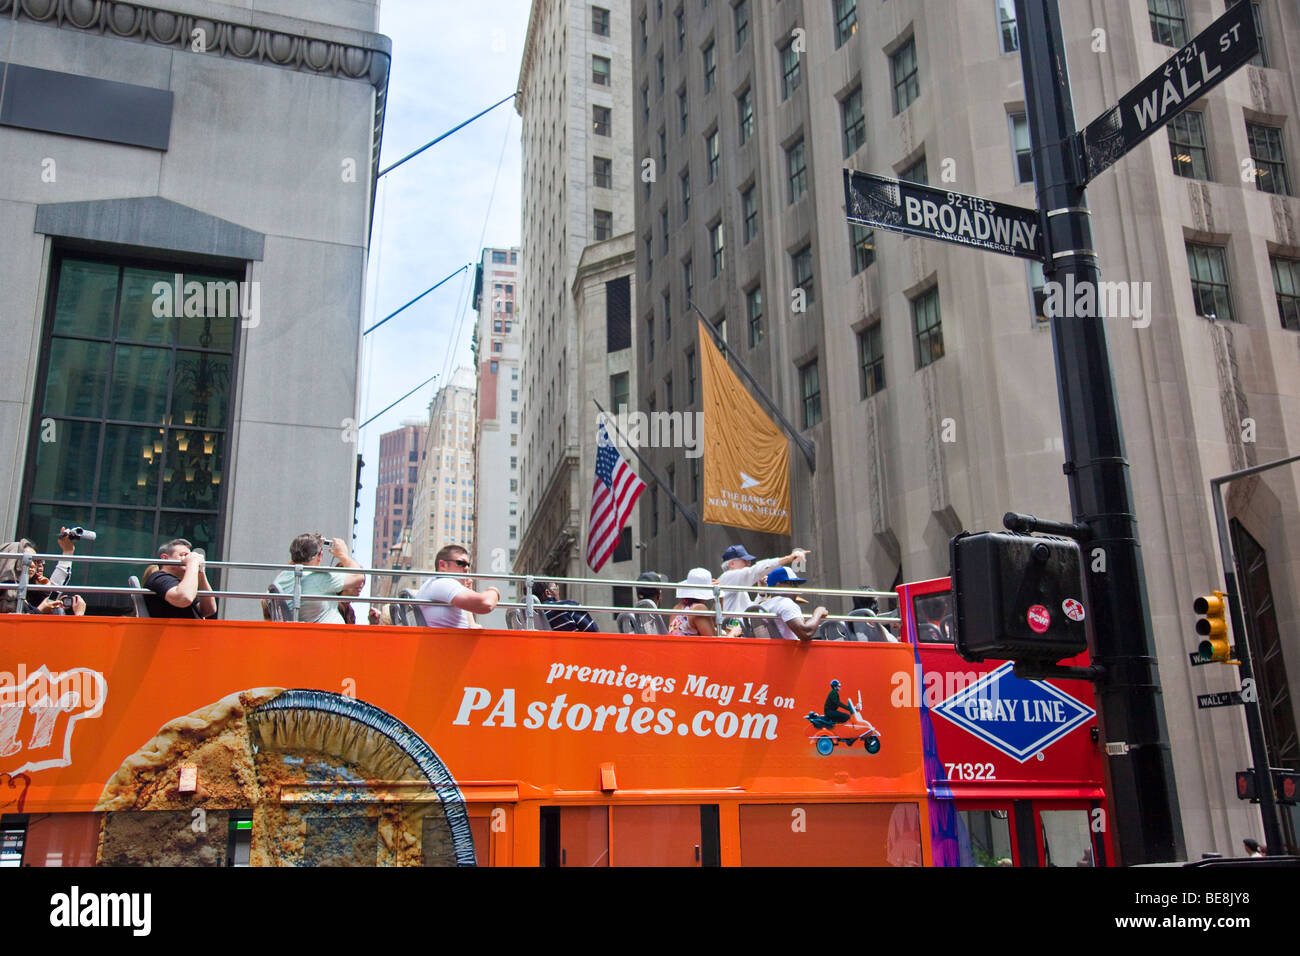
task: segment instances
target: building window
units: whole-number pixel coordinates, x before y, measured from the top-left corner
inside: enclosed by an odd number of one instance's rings
[[[593,158],[593,168],[594,186],[601,188],[612,189],[612,160],[604,157],[597,156]]]
[[[662,128],[658,132],[660,152],[660,168],[663,169],[667,167],[667,151],[666,130]]]
[[[757,235],[758,227],[756,196],[756,189],[753,185],[742,192],[743,241],[745,245]]]
[[[1148,6],[1152,38],[1155,42],[1174,47],[1182,47],[1187,43],[1186,18],[1182,0],[1148,0]]]
[[[725,267],[723,224],[720,220],[710,228],[710,240],[712,277],[717,278]]]
[[[688,105],[687,90],[684,88],[678,92],[679,107],[680,133],[683,137],[687,133],[688,127]]]
[[[1247,131],[1251,157],[1255,171],[1255,183],[1258,190],[1281,195],[1291,195],[1288,180],[1282,140],[1282,132],[1280,128],[1247,123]]]
[[[506,264],[506,253],[503,251],[492,251],[492,262],[495,264]]]
[[[647,278],[653,276],[653,243],[651,234],[648,234],[643,237],[643,242],[644,250],[647,262]]]
[[[691,197],[689,172],[683,172],[680,177],[681,185],[682,211],[682,218],[685,223],[689,218]]]
[[[703,61],[705,92],[706,94],[714,88],[716,72],[716,55],[714,42],[710,42],[703,50]]]
[[[613,220],[611,211],[596,209],[594,212],[594,237],[596,241],[602,241],[612,238],[613,234]]]
[[[880,322],[876,322],[857,334],[860,372],[860,397],[864,399],[876,394],[885,388],[883,341]]]
[[[708,176],[708,183],[715,182],[719,172],[719,146],[720,142],[718,129],[706,134],[706,152]]]
[[[822,420],[821,397],[817,360],[814,360],[800,367],[799,372],[802,401],[802,427],[806,429],[817,425]]]
[[[685,12],[683,8],[679,7],[675,13],[675,19],[677,50],[680,54],[685,48],[686,36]]]
[[[651,536],[657,536],[659,528],[659,516],[658,485],[652,485],[650,489],[650,495],[651,513],[650,517],[651,529]]]
[[[646,319],[647,340],[646,353],[646,359],[648,363],[654,359],[655,338],[655,329],[653,315]]]
[[[1033,183],[1033,170],[1030,137],[1026,113],[1016,113],[1010,115],[1011,137],[1016,167],[1016,184]]]
[[[665,392],[665,405],[667,413],[671,415],[674,409],[673,379],[671,374],[666,376],[664,388]]]
[[[502,350],[502,343],[499,341],[493,341],[491,351],[495,353],[500,353]]]
[[[793,203],[799,199],[806,193],[807,187],[805,146],[803,138],[799,138],[787,151],[788,193],[788,202]]]
[[[519,418],[518,411],[513,411],[510,413],[511,417],[511,424],[519,424]]]
[[[1186,247],[1195,308],[1198,315],[1223,321],[1233,321],[1225,248],[1188,243]]]
[[[666,205],[660,209],[661,242],[662,252],[666,256],[668,252],[670,243],[668,210]]]
[[[518,489],[518,479],[510,479],[510,493],[517,493]]]
[[[780,49],[780,56],[782,75],[781,89],[783,101],[789,98],[801,83],[801,69],[799,53],[794,49],[793,40]]]
[[[693,261],[688,257],[683,264],[683,286],[686,306],[689,307],[693,301]]]
[[[1278,309],[1282,327],[1287,330],[1300,332],[1300,260],[1277,257],[1270,257],[1271,266]]]
[[[641,87],[641,95],[643,111],[643,119],[648,124],[650,117],[649,90],[648,84]]]
[[[675,465],[669,464],[666,469],[667,485],[667,490],[670,496],[676,495],[675,470]],[[676,507],[669,507],[668,519],[669,523],[675,522],[676,514]]]
[[[595,135],[604,136],[611,136],[611,116],[612,112],[609,107],[593,106],[593,131]]]
[[[1018,31],[1015,7],[1015,0],[997,0],[997,10],[1000,48],[1003,53],[1017,52],[1019,48]]]
[[[509,525],[509,539],[513,541],[517,539],[517,525]]]
[[[696,398],[696,386],[695,353],[693,348],[686,351],[687,386],[686,403],[688,407],[694,405]]]
[[[739,139],[740,144],[744,145],[752,137],[754,129],[754,118],[752,94],[751,89],[747,89],[738,97]]]
[[[622,409],[626,408],[629,403],[629,374],[625,372],[610,376],[610,406],[612,411],[617,414]]]
[[[735,48],[738,52],[744,45],[747,39],[749,27],[749,13],[748,0],[741,0],[734,7],[735,39]]]
[[[667,343],[671,338],[671,296],[670,291],[666,290],[662,294],[664,322],[664,336]]]
[[[698,457],[690,459],[690,499],[692,503],[698,502],[699,498],[700,476],[700,461]]]
[[[215,558],[219,552],[231,401],[237,371],[233,355],[238,334],[242,276],[160,264],[149,267],[55,255],[48,311],[49,337],[40,357],[45,388],[34,404],[34,429],[43,432],[48,418],[59,440],[29,443],[33,475],[17,523],[38,542],[54,542],[61,523],[95,528],[104,554],[152,554],[160,539],[184,536]],[[207,291],[206,307],[199,316],[183,314],[189,302],[162,300],[153,287],[162,282],[171,294],[175,282],[199,282]],[[118,568],[95,564],[78,567],[79,584],[121,585]],[[93,607],[101,599],[86,595]]]
[[[917,345],[917,369],[928,366],[944,355],[938,287],[934,287],[911,302],[915,338]]]
[[[763,333],[762,325],[763,305],[761,286],[756,286],[746,292],[746,308],[748,323],[748,342],[750,348],[756,347],[762,339]]]
[[[1185,178],[1204,180],[1210,180],[1210,175],[1202,111],[1187,110],[1172,119],[1167,127],[1172,165],[1175,174]]]
[[[812,305],[814,301],[814,287],[811,245],[807,245],[792,255],[792,261],[794,281],[795,286],[804,290],[806,305]]]
[[[925,155],[924,155],[903,170],[898,175],[901,180],[908,181],[924,185],[928,185],[928,173]]]
[[[489,364],[490,366],[490,374],[497,374],[499,366],[498,360],[492,359]]]
[[[857,32],[856,0],[833,0],[833,10],[835,22],[836,49],[841,46]]]
[[[1031,259],[1027,264],[1028,283],[1030,288],[1034,319],[1035,324],[1043,324],[1049,321],[1046,315],[1046,306],[1045,275],[1042,263]]]
[[[639,19],[641,35],[641,48],[642,54],[646,52],[648,44],[648,33],[647,14],[644,10],[639,14]]]
[[[592,31],[595,35],[607,37],[610,36],[610,11],[604,8],[592,6]]]
[[[855,275],[863,271],[874,262],[874,232],[871,228],[857,224],[850,224],[850,228],[852,248],[852,268]]]
[[[516,470],[518,465],[517,457],[513,456],[510,459],[510,470]]]
[[[658,93],[661,98],[665,92],[666,82],[666,76],[664,55],[662,49],[657,55],[657,66]]]
[[[849,157],[861,147],[865,141],[865,119],[863,109],[862,87],[858,86],[841,103],[841,111],[843,130],[844,157]]]
[[[895,116],[900,113],[919,97],[919,85],[915,38],[912,37],[890,57],[894,96],[894,110]]]
[[[1263,13],[1259,0],[1250,0],[1253,24],[1258,42],[1258,53],[1248,62],[1258,67],[1269,67],[1265,32],[1263,28]],[[1235,5],[1234,0],[1229,0],[1229,6]],[[1246,0],[1239,0],[1240,3]]]
[[[594,55],[592,57],[592,84],[602,86],[610,86],[610,58]]]

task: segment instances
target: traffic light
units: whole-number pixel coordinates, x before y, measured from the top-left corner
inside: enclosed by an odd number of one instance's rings
[[[956,626],[956,647],[959,655],[970,662],[987,659],[1053,663],[1086,650],[1085,600],[1080,547],[1074,539],[1003,532],[957,535],[950,543],[951,574]]]
[[[1226,605],[1224,601],[1225,593],[1216,589],[1209,595],[1198,596],[1194,601],[1193,608],[1195,613],[1200,616],[1195,625],[1195,632],[1204,639],[1198,644],[1198,654],[1202,661],[1226,662],[1231,658],[1231,649],[1227,635],[1227,624],[1225,618]]]
[[[1240,799],[1258,802],[1258,792],[1256,784],[1256,776],[1253,770],[1248,771],[1239,771],[1235,773],[1237,797]]]
[[[1278,804],[1295,804],[1297,800],[1297,790],[1300,783],[1300,773],[1292,770],[1281,770],[1273,769],[1273,781]]]

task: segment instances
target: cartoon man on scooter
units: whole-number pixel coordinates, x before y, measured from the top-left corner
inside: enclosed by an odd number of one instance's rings
[[[861,741],[867,753],[874,754],[880,750],[880,733],[861,715],[861,697],[860,693],[857,706],[851,701],[840,699],[840,683],[837,679],[830,682],[830,691],[824,704],[823,713],[809,712],[806,719],[821,733],[811,738],[819,754],[827,756],[838,746],[852,747],[854,743]]]

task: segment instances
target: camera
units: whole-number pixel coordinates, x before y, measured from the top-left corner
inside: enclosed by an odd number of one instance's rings
[[[64,594],[60,596],[60,602],[65,613],[72,613],[74,609],[74,596],[70,594]]]
[[[96,532],[78,526],[70,529],[65,537],[74,540],[79,540],[83,539],[88,542],[93,542],[97,536]]]

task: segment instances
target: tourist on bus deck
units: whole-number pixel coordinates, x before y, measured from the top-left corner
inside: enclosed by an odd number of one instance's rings
[[[773,595],[762,602],[762,607],[773,615],[781,638],[793,640],[811,640],[829,611],[823,606],[818,606],[810,616],[805,617],[796,603],[791,597],[783,595]],[[768,587],[791,587],[806,583],[806,579],[798,578],[787,567],[777,567],[768,574],[766,581]]]
[[[666,577],[661,573],[653,571],[644,571],[639,574],[637,580],[655,586],[642,587],[638,586],[635,590],[635,601],[650,600],[658,607],[662,599],[662,590],[658,585],[666,581]]]
[[[1266,850],[1255,840],[1251,838],[1246,838],[1242,841],[1248,857],[1262,857],[1266,856]]]
[[[788,565],[812,553],[804,549],[796,548],[789,554],[782,557],[759,560],[740,543],[727,548],[722,555],[723,572],[716,581],[721,585],[748,588],[759,586],[775,568]],[[742,613],[754,602],[747,591],[724,591],[722,593],[723,611],[729,613]]]
[[[598,632],[596,623],[589,614],[584,611],[561,610],[560,607],[578,607],[578,602],[570,600],[560,600],[558,586],[555,582],[545,581],[534,582],[532,591],[535,598],[547,607],[544,611],[551,630],[556,631],[585,632]]]
[[[68,583],[72,570],[70,561],[59,561],[47,579],[44,575],[43,560],[35,559],[28,566],[29,589],[26,595],[24,613],[63,614],[68,613],[55,591]],[[20,558],[6,558],[0,560],[0,583],[16,584],[20,575]],[[0,546],[2,552],[36,554],[35,544],[26,538]],[[16,590],[6,589],[0,592],[0,613],[12,613],[17,603]],[[75,551],[74,539],[68,528],[61,528],[58,543],[65,558]],[[71,595],[72,615],[84,615],[86,608],[85,600],[79,595]]]
[[[200,551],[193,551],[190,541],[179,537],[160,546],[157,557],[172,564],[152,565],[145,570],[143,587],[153,592],[143,598],[151,617],[168,618],[209,618],[216,614],[216,600],[210,595],[211,588],[204,570],[204,554]],[[178,578],[173,572],[177,570],[178,562],[183,576]]]
[[[714,597],[712,586],[714,581],[708,568],[694,568],[675,588],[677,600],[673,608],[681,612],[672,618],[669,624],[669,634],[679,636],[719,636],[730,637],[739,636],[737,628],[729,627],[720,636],[717,632],[714,614],[706,602]]]
[[[418,607],[427,627],[473,628],[482,627],[472,619],[472,614],[487,614],[495,609],[501,597],[498,587],[490,586],[480,592],[473,590],[473,580],[469,578],[436,577],[427,579],[416,593],[415,598],[422,601],[435,602]],[[469,572],[472,566],[465,548],[455,545],[449,545],[442,548],[435,557],[435,572]]]
[[[299,618],[301,622],[340,624],[347,623],[345,612],[338,602],[309,600],[310,595],[359,595],[365,584],[365,576],[361,574],[345,574],[337,570],[313,570],[304,572],[302,579]],[[344,539],[327,537],[316,533],[305,533],[297,536],[290,544],[290,563],[315,568],[321,565],[326,552],[332,554],[341,568],[360,568],[359,564],[349,554]],[[274,585],[283,594],[293,595],[295,574],[290,570],[284,570],[275,577]]]

